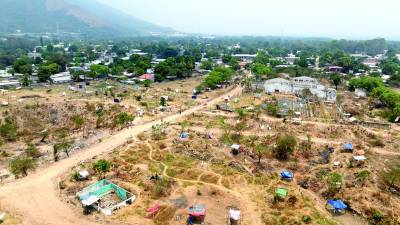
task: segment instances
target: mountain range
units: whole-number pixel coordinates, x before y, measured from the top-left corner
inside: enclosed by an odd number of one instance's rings
[[[0,0],[0,33],[13,33],[17,32],[24,33],[54,33],[58,32],[79,34],[86,37],[121,37],[168,34],[175,32],[170,28],[159,26],[139,19],[93,0]]]

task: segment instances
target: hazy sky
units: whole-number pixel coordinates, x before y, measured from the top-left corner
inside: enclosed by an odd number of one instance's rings
[[[394,39],[400,38],[400,1],[396,0],[97,0],[100,2],[105,3],[141,19],[161,25],[170,27],[182,32],[228,35],[268,35],[309,37],[310,36],[344,38],[361,38],[384,37]]]

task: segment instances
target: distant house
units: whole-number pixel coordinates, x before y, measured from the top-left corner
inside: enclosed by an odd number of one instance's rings
[[[355,89],[355,94],[356,96],[361,98],[362,97],[367,97],[367,94],[365,90],[363,89]]]
[[[21,83],[17,80],[4,80],[0,81],[0,88],[4,88],[17,87],[21,85]]]
[[[380,62],[382,60],[380,60],[376,58],[369,57],[367,58],[363,61],[363,64],[371,68],[376,68]]]
[[[28,55],[29,58],[33,58],[34,59],[38,58],[42,58],[42,54],[37,52],[29,52]]]
[[[336,73],[341,73],[343,69],[343,67],[337,66],[329,66],[328,69],[329,72]]]
[[[151,63],[152,64],[158,64],[162,62],[166,61],[166,59],[153,59]]]
[[[255,54],[233,54],[232,56],[241,60],[242,61],[249,62],[253,62],[257,55]]]
[[[294,65],[297,59],[298,61],[300,58],[293,54],[288,54],[288,56],[284,57],[285,62],[290,65]]]
[[[153,74],[143,74],[143,75],[138,77],[137,79],[140,81],[142,81],[149,80],[154,82],[155,78],[155,75]]]
[[[72,82],[72,77],[70,73],[68,72],[62,72],[62,73],[51,75],[50,78],[52,82],[58,84],[63,83],[67,83]]]

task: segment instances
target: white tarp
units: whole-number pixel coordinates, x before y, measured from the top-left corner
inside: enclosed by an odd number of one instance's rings
[[[231,147],[231,149],[239,150],[240,146],[241,145],[233,144]]]
[[[353,156],[354,160],[359,161],[363,161],[367,159],[365,156],[354,156],[354,158]]]
[[[85,178],[89,177],[90,174],[89,173],[87,170],[81,170],[83,171],[79,171],[79,174],[80,178]]]
[[[237,221],[240,219],[240,212],[241,214],[240,210],[230,209],[229,212],[230,218]]]
[[[93,204],[99,200],[100,199],[96,196],[92,195],[90,196],[88,196],[90,197],[86,199],[81,201],[81,203],[85,206],[89,206]]]

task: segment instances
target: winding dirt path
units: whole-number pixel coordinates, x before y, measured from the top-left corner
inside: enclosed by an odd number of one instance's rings
[[[125,144],[127,140],[149,129],[161,121],[154,121],[134,126],[132,128],[123,130],[97,144],[93,145],[88,148],[77,153],[68,158],[43,168],[38,169],[27,177],[6,184],[0,187],[0,203],[2,207],[14,213],[18,214],[22,217],[24,225],[82,225],[80,224],[90,225],[99,224],[94,222],[89,221],[81,214],[75,212],[66,204],[61,201],[60,194],[58,188],[59,177],[70,170],[74,166],[80,162],[85,160],[89,160],[96,156],[108,153]],[[236,95],[241,93],[241,87],[235,87],[219,97],[212,99],[205,104],[196,106],[184,112],[163,118],[163,122],[173,122],[183,117],[191,114],[195,112],[214,105],[222,100],[226,97]]]

